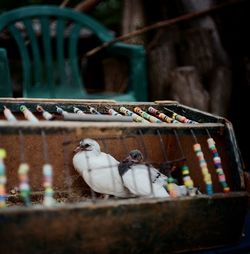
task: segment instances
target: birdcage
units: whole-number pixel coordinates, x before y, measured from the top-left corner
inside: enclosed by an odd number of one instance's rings
[[[232,244],[240,240],[247,208],[248,195],[244,190],[242,178],[242,163],[231,123],[226,119],[182,105],[174,101],[165,101],[150,103],[118,103],[114,101],[15,99],[0,99],[1,114],[0,119],[0,138],[2,175],[1,187],[0,234],[2,242],[0,247],[1,253],[33,253],[37,252],[48,253],[72,253],[81,251],[85,253],[171,253],[193,251]],[[119,162],[123,162],[131,150],[140,150],[143,155],[144,166],[156,168],[162,174],[167,175],[165,188],[170,195],[166,197],[154,196],[154,190],[150,181],[150,195],[137,195],[137,191],[128,197],[119,197],[94,191],[73,166],[72,161],[75,147],[85,138],[91,138],[99,143],[101,151],[111,155]],[[171,190],[172,182],[186,187],[186,194],[176,196]],[[103,181],[107,178],[112,178],[112,170],[110,175],[104,176]]]

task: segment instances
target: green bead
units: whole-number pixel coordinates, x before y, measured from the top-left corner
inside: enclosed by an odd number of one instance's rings
[[[25,105],[21,105],[20,107],[20,111],[23,112],[27,109]]]
[[[168,177],[167,182],[170,183],[174,183],[175,181],[175,179],[171,177]]]

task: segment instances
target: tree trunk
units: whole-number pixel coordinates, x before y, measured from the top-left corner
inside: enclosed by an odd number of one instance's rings
[[[122,30],[122,34],[126,34],[141,28],[145,26],[145,21],[144,10],[143,1],[141,0],[135,0],[137,1],[131,0],[125,0],[124,3],[123,9]],[[132,38],[126,41],[129,43],[133,44],[144,44],[145,40],[144,35],[140,35]]]
[[[212,79],[210,83],[210,92],[211,100],[212,100],[210,104],[210,111],[215,114],[223,116],[227,116],[229,108],[231,95],[232,85],[232,77],[231,72],[228,67],[223,66],[219,66],[214,70],[213,74]]]
[[[186,66],[184,67],[180,67],[175,69],[171,74],[171,94],[173,99],[191,107],[193,107],[206,111],[208,111],[209,107],[209,95],[205,89],[200,81],[199,75],[195,67],[191,66]]]
[[[154,42],[154,46],[148,53],[148,68],[150,88],[149,90],[150,94],[150,100],[159,100],[172,99],[169,93],[170,91],[170,82],[169,75],[172,70],[177,66],[175,50],[175,42],[176,34],[178,33],[176,29],[168,30],[167,32],[163,29],[157,32],[159,33],[155,35]]]
[[[207,16],[197,20],[193,21],[188,24],[193,27],[191,28],[201,29],[196,35],[188,30],[187,34],[191,35],[186,38],[187,42],[186,45],[189,45],[189,50],[185,50],[187,55],[183,57],[186,65],[186,59],[190,59],[192,65],[196,66],[210,94],[211,99],[210,102],[210,112],[225,116],[227,115],[231,96],[232,84],[231,73],[229,63],[229,59],[222,45],[217,29],[216,25],[212,18]],[[194,0],[181,0],[185,11],[193,12],[198,11],[212,7],[213,1],[209,0],[198,1]]]
[[[102,61],[103,67],[104,79],[105,91],[110,92],[117,92],[121,93],[125,92],[127,87],[128,81],[128,67],[126,63],[120,59],[119,60],[115,58],[107,58]]]
[[[216,63],[214,55],[214,50],[212,38],[210,30],[206,28],[201,28],[192,28],[187,30],[182,33],[181,39],[179,42],[179,63],[184,66],[188,65],[195,66],[201,77],[206,79],[210,77],[212,71]]]

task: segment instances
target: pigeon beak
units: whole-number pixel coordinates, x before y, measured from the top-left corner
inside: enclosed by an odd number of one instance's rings
[[[77,153],[81,151],[87,151],[90,146],[89,144],[85,144],[83,145],[81,144],[75,148],[74,153]]]
[[[83,147],[81,147],[80,145],[78,146],[74,149],[74,153],[77,153],[81,151],[82,149],[83,151]]]

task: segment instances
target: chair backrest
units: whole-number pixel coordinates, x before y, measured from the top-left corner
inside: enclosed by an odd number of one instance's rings
[[[5,13],[0,16],[0,32],[7,32],[17,43],[21,59],[22,67],[22,83],[23,97],[58,98],[110,98],[118,100],[134,100],[143,101],[147,100],[147,86],[145,66],[145,51],[143,46],[139,45],[133,45],[119,42],[113,44],[104,51],[109,54],[126,58],[129,66],[128,71],[128,80],[127,89],[123,94],[115,93],[99,93],[93,94],[87,93],[82,78],[82,74],[79,67],[79,50],[83,46],[79,44],[80,38],[88,31],[98,39],[98,45],[114,40],[114,35],[98,22],[86,15],[67,8],[62,8],[55,6],[31,6],[19,8]],[[0,73],[0,86],[8,86],[5,73]],[[0,94],[0,96],[11,96],[8,88],[0,89],[0,92],[5,90],[5,94]],[[1,54],[0,60],[6,55],[3,51]],[[8,67],[2,67],[0,62],[0,69],[8,69]]]

